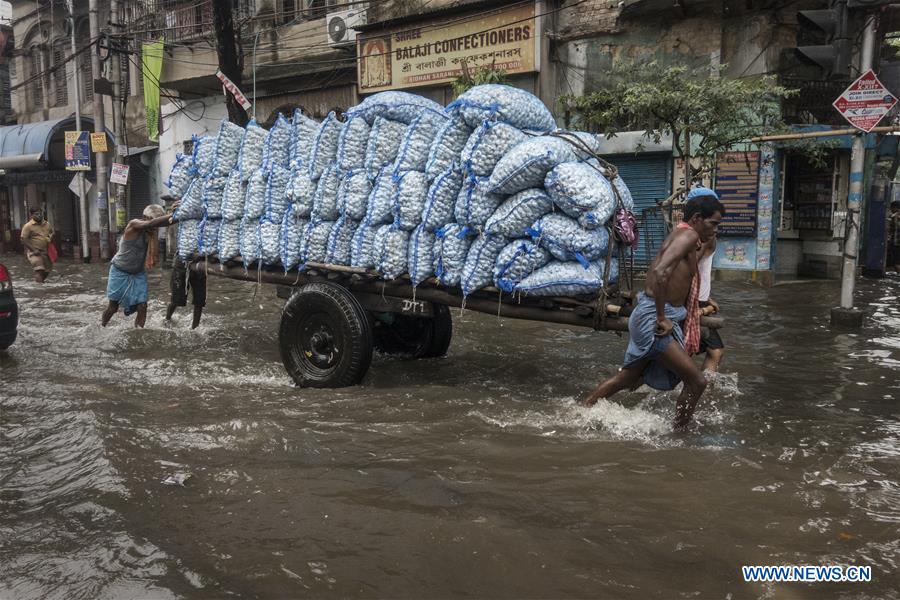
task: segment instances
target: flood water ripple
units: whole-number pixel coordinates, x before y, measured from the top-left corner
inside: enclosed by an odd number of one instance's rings
[[[163,321],[167,271],[152,274],[148,329],[136,332],[119,314],[106,330],[98,325],[106,279],[103,266],[63,264],[44,287],[29,281],[21,257],[7,256],[21,308],[20,337],[0,362],[0,598],[452,598],[900,598],[900,278],[859,281],[858,298],[871,314],[860,332],[832,330],[827,312],[840,293],[836,282],[805,282],[768,288],[720,282],[713,286],[727,319],[725,364],[700,406],[690,433],[673,436],[674,395],[642,388],[584,410],[573,401],[619,366],[626,340],[611,334],[454,311],[454,340],[447,358],[412,362],[377,355],[363,386],[337,390],[301,390],[292,386],[279,361],[276,336],[281,303],[270,287],[212,278],[207,315],[198,331],[189,330],[189,313],[182,308],[171,325]],[[871,565],[874,581],[864,584],[744,584],[741,565]]]

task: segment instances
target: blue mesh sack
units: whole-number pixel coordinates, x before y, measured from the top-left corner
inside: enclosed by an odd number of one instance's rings
[[[465,92],[455,101],[447,106],[448,111],[457,109],[471,127],[476,127],[485,119],[507,122],[518,129],[530,129],[543,132],[555,129],[555,122],[549,110],[536,96],[524,90],[507,85],[495,84],[474,86]]]
[[[280,241],[280,259],[285,271],[295,268],[300,263],[300,249],[302,236],[309,222],[296,211],[294,205],[291,205],[286,212],[282,223]]]
[[[465,179],[458,195],[455,207],[454,214],[457,222],[477,230],[481,231],[487,221],[503,201],[503,196],[489,193],[486,189],[487,179],[470,174]]]
[[[427,230],[424,225],[420,225],[410,234],[407,264],[408,262],[408,271],[413,286],[417,286],[434,273],[434,257],[435,235]]]
[[[299,216],[306,218],[311,214],[314,204],[317,185],[309,176],[308,169],[301,166],[293,169],[287,192],[289,200],[294,206]]]
[[[328,264],[348,266],[351,262],[352,244],[353,237],[360,223],[344,216],[342,216],[333,226],[328,238],[325,261]]]
[[[313,219],[307,226],[301,239],[300,250],[300,263],[305,264],[310,262],[321,263],[325,261],[329,236],[334,225],[334,221],[325,221]]]
[[[242,180],[241,172],[237,169],[233,169],[227,180],[225,188],[223,192],[222,211],[222,217],[226,219],[232,220],[241,219],[244,213],[245,203],[246,187]]]
[[[458,114],[449,118],[438,131],[431,147],[425,168],[426,172],[430,179],[434,179],[458,162],[462,151],[474,130],[466,124]]]
[[[492,284],[495,266],[499,255],[506,243],[505,238],[498,236],[481,235],[471,244],[462,272],[460,284],[464,296],[467,296],[473,292]]]
[[[202,193],[202,202],[204,209],[204,215],[214,218],[221,218],[224,198],[224,191],[228,180],[227,176],[214,175],[207,178],[204,182]]]
[[[341,214],[359,222],[365,218],[370,194],[372,190],[372,186],[363,168],[348,170],[341,181],[338,193],[338,206]]]
[[[373,225],[367,221],[363,221],[356,230],[351,243],[351,259],[350,266],[358,268],[373,268],[377,263],[375,253],[374,241],[378,230],[379,225]]]
[[[207,217],[200,221],[198,239],[198,249],[200,256],[209,256],[215,254],[217,250],[219,233],[222,223],[221,219]]]
[[[277,165],[285,169],[289,168],[290,159],[291,139],[293,132],[293,128],[289,120],[279,113],[274,124],[270,129],[265,141],[263,160],[263,164],[268,168]]]
[[[316,121],[302,113],[300,108],[294,110],[291,124],[292,130],[290,144],[290,168],[295,169],[304,166],[308,166],[310,151],[315,141],[316,134],[320,124]]]
[[[246,268],[253,266],[260,260],[260,224],[258,218],[245,217],[241,220],[240,241],[240,254]]]
[[[542,187],[549,172],[559,164],[576,161],[577,157],[572,146],[561,138],[550,136],[540,136],[527,139],[518,144],[503,156],[496,165],[490,177],[489,190],[495,193],[512,194],[528,188]]]
[[[260,245],[260,259],[264,265],[272,266],[280,263],[281,251],[281,231],[282,225],[281,220],[277,221],[273,221],[268,217],[263,217],[260,221],[259,227]]]
[[[392,280],[407,272],[407,263],[409,240],[409,232],[398,228],[392,225],[380,227],[375,239],[375,252],[378,257],[377,271],[384,279]]]
[[[392,223],[393,219],[392,203],[394,195],[395,182],[390,167],[384,167],[380,171],[374,181],[373,188],[368,199],[366,216],[366,220],[375,225]]]
[[[399,149],[409,126],[402,123],[382,118],[377,118],[372,126],[367,143],[365,167],[370,177],[374,178],[379,172],[381,168],[393,164],[396,159]]]
[[[421,217],[422,222],[428,231],[436,231],[454,219],[454,211],[457,198],[463,182],[463,173],[458,169],[452,166],[434,179],[428,190],[425,204]],[[533,223],[533,219],[529,224]]]
[[[424,112],[431,112],[439,115],[443,113],[443,107],[435,102],[426,98],[406,92],[394,91],[387,91],[375,94],[366,98],[358,105],[349,109],[346,114],[353,117],[362,116],[370,124],[374,124],[375,120],[380,117],[400,122],[405,124],[409,124]]]
[[[392,209],[395,225],[400,228],[409,231],[415,228],[421,221],[423,211],[428,190],[427,176],[423,172],[413,171],[406,171],[395,177],[394,195],[392,199]]]
[[[336,158],[338,142],[342,125],[333,111],[320,124],[316,132],[309,152],[308,165],[311,180],[317,181],[326,169]]]
[[[192,162],[195,176],[204,177],[212,174],[215,165],[216,151],[216,137],[207,135],[203,136],[195,135],[192,136],[193,144]]]
[[[181,153],[177,153],[175,162],[165,183],[171,194],[175,199],[181,199],[186,191],[188,186],[195,176],[192,173],[192,158]]]
[[[196,178],[189,185],[185,194],[178,207],[173,214],[174,219],[180,221],[185,221],[191,219],[198,219],[202,218],[204,213],[203,200],[203,191],[204,179]]]
[[[237,166],[239,156],[245,132],[244,128],[227,120],[223,120],[219,127],[216,144],[215,173],[219,175],[227,175],[231,170]]]
[[[597,228],[606,223],[612,215],[616,206],[614,191],[608,179],[590,164],[582,162],[571,162],[558,165],[546,176],[545,187],[556,205],[568,215],[579,220],[582,226],[588,228]]]
[[[552,213],[540,218],[533,226],[529,232],[535,242],[548,250],[557,260],[568,261],[576,260],[583,264],[600,259],[606,254],[609,246],[609,234],[605,227],[591,230],[581,227],[578,222],[562,214]]]
[[[460,154],[461,163],[467,171],[482,177],[490,176],[496,165],[505,154],[527,138],[526,134],[512,126],[501,122],[484,121],[470,136]]]
[[[335,221],[339,217],[338,194],[340,185],[341,175],[335,163],[327,167],[319,180],[314,199],[312,214],[313,220]]]
[[[227,220],[222,222],[220,227],[217,245],[217,256],[220,261],[231,260],[240,254],[240,247],[242,220]]]
[[[357,117],[348,119],[343,125],[339,137],[337,151],[337,163],[341,170],[361,169],[365,166],[366,152],[371,128],[363,118]]]
[[[188,260],[198,252],[200,243],[199,234],[200,221],[197,219],[187,219],[180,222],[177,237],[177,255],[183,260]]]
[[[399,147],[397,156],[394,165],[394,174],[397,175],[402,172],[412,170],[424,172],[428,160],[432,145],[438,132],[447,120],[447,116],[429,112],[424,112],[411,122]]]
[[[553,261],[528,276],[516,285],[515,291],[528,295],[539,296],[558,296],[565,297],[596,294],[602,287],[606,260],[589,263],[587,267],[578,262],[567,262]],[[618,263],[617,259],[612,259],[610,266],[610,283],[614,283],[618,276]]]
[[[612,182],[614,186],[619,193],[619,195],[625,208],[632,211],[634,210],[634,201],[631,193],[621,176],[617,176]]]
[[[452,287],[459,285],[468,253],[474,239],[469,228],[455,223],[450,223],[437,231],[433,254],[434,260],[434,273],[443,285]]]
[[[266,203],[266,193],[268,182],[268,172],[262,168],[252,174],[247,184],[243,214],[244,218],[258,219],[265,213]]]
[[[241,146],[238,163],[238,169],[241,174],[243,181],[247,181],[253,173],[263,165],[263,156],[265,148],[266,139],[268,132],[257,123],[255,119],[251,119],[246,128]]]
[[[514,240],[502,249],[497,259],[494,270],[494,283],[500,289],[506,292],[512,292],[517,284],[536,270],[548,263],[552,258],[549,252],[529,240]]]
[[[484,227],[485,233],[499,235],[510,238],[528,237],[528,229],[541,217],[553,211],[553,202],[543,189],[535,188],[522,191],[504,201],[494,212],[487,221]]]
[[[287,189],[290,182],[290,171],[278,164],[273,164],[270,168],[270,172],[267,184],[266,197],[266,205],[265,216],[274,223],[280,224],[289,204],[289,200],[287,194]]]

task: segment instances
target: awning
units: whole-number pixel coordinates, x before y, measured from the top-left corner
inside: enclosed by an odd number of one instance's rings
[[[24,169],[45,167],[49,160],[49,154],[51,141],[58,132],[75,129],[75,118],[71,117],[63,119],[43,121],[18,125],[0,127],[0,169]],[[82,130],[93,130],[94,124],[92,117],[82,116],[81,121]],[[114,138],[108,129],[107,134],[114,144]]]

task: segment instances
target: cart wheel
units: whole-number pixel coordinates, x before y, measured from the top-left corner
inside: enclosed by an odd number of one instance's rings
[[[432,358],[444,356],[449,348],[452,336],[452,319],[448,306],[434,304],[435,318],[428,319],[388,313],[383,318],[375,318],[373,331],[375,348],[384,353],[419,358]]]
[[[370,365],[372,356],[372,332],[368,316],[351,293],[339,285],[318,282],[304,285],[293,294],[284,306],[279,331],[279,344],[281,357],[286,370],[299,387],[331,388],[351,386],[359,383],[365,375]]]

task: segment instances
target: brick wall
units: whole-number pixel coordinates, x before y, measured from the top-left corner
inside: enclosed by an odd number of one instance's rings
[[[595,36],[601,34],[620,33],[618,18],[621,11],[619,5],[623,3],[618,0],[590,0],[586,2],[570,8],[565,8],[558,12],[558,23],[557,40],[564,41]]]

